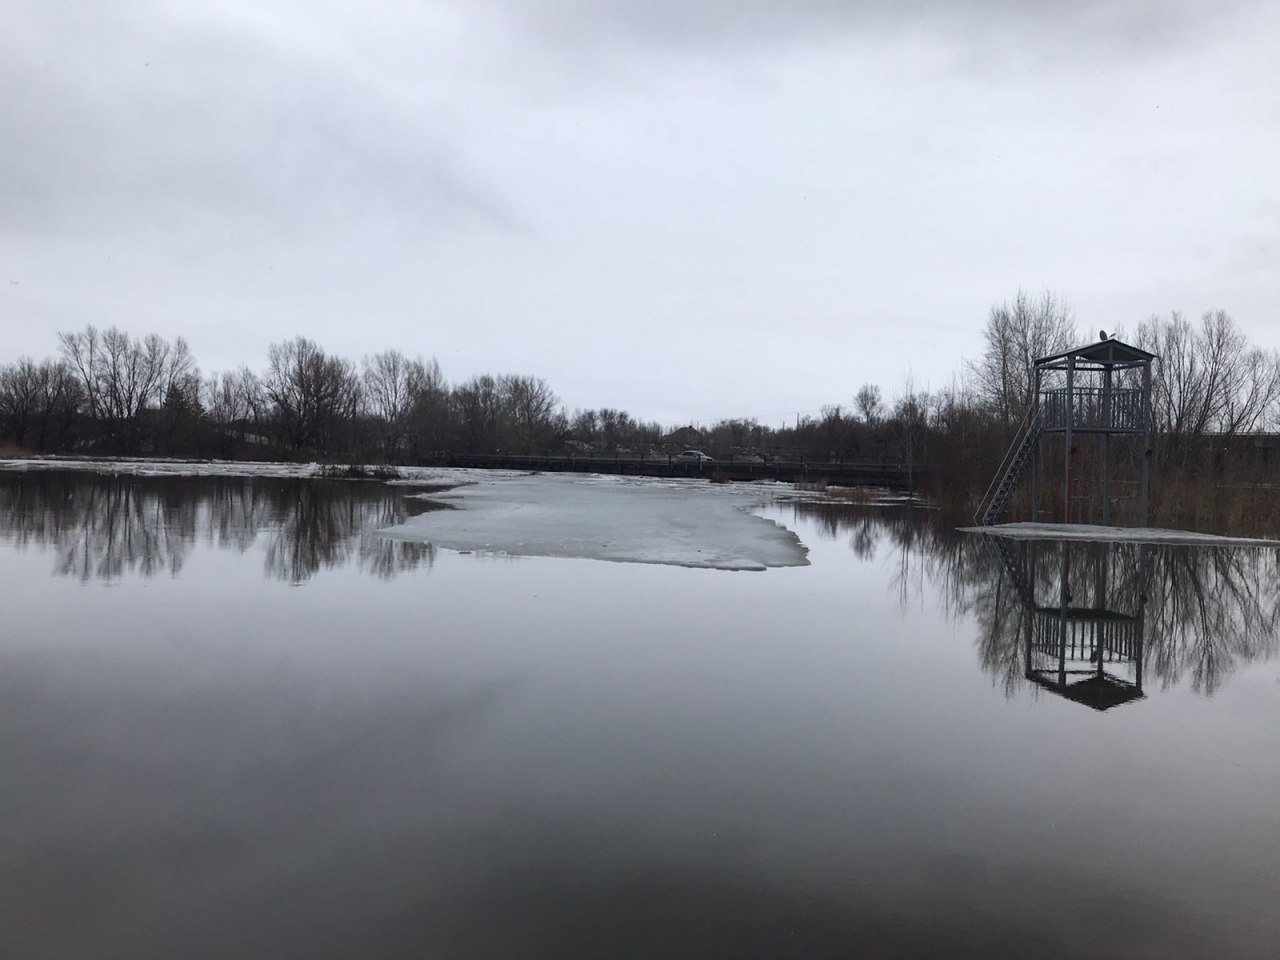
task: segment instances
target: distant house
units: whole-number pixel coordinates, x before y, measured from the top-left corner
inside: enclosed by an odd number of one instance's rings
[[[670,446],[688,447],[695,446],[701,442],[702,434],[694,426],[686,426],[675,430],[664,438],[664,443]]]

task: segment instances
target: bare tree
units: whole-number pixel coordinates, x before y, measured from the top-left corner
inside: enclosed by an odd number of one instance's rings
[[[867,383],[858,390],[854,400],[855,407],[868,428],[874,427],[883,414],[883,408],[880,388],[876,385]]]
[[[322,453],[328,449],[340,424],[354,417],[360,393],[359,379],[350,363],[342,358],[329,356],[313,341],[301,336],[293,340],[270,345],[268,353],[268,369],[263,381],[263,393],[272,405],[277,426],[285,443],[294,450],[314,449]]]
[[[1019,420],[1033,400],[1034,360],[1070,349],[1078,339],[1072,310],[1059,296],[1047,290],[1034,301],[1025,291],[1019,290],[1013,301],[992,307],[983,333],[984,351],[981,359],[970,364],[980,398],[996,413],[1006,430]]]
[[[454,388],[451,404],[456,414],[459,437],[468,448],[487,452],[508,451],[527,453],[545,449],[568,429],[567,419],[557,412],[558,398],[543,379],[531,376],[510,374],[497,377],[481,374]],[[600,422],[608,442],[610,432],[609,411],[600,411]]]
[[[106,418],[128,432],[135,431],[139,414],[151,402],[157,399],[157,391],[166,370],[170,347],[158,336],[150,333],[140,343],[113,326],[102,334],[98,366],[95,372],[98,383],[98,392]]]
[[[1204,382],[1194,342],[1194,332],[1189,322],[1175,311],[1167,322],[1154,315],[1139,326],[1137,339],[1140,346],[1161,358],[1153,371],[1152,394],[1153,425],[1159,433],[1180,436],[1187,435],[1192,423],[1200,419],[1200,411],[1205,407]]]
[[[450,390],[437,361],[434,357],[427,361],[415,360],[410,378],[412,398],[406,425],[410,455],[416,458],[445,448],[454,434],[452,400]]]
[[[930,400],[928,392],[916,391],[913,380],[909,375],[904,383],[902,392],[895,401],[890,418],[890,425],[899,442],[902,459],[907,469],[909,485],[914,486],[915,471],[921,461],[925,446]]]
[[[177,448],[190,444],[202,412],[200,374],[185,338],[179,337],[165,350],[160,381],[156,389],[160,403],[159,443],[161,451],[172,453]]]
[[[509,412],[511,433],[514,448],[524,453],[532,453],[538,450],[545,450],[565,427],[564,417],[557,418],[558,399],[544,379],[525,375],[508,375],[502,378],[502,389],[506,396],[506,408]]]
[[[361,379],[363,412],[374,419],[382,455],[391,461],[400,457],[408,445],[411,413],[427,378],[426,367],[421,358],[411,361],[397,350],[389,350],[364,359]]]
[[[500,449],[500,428],[503,420],[502,403],[497,378],[486,374],[473,377],[455,388],[452,395],[453,404],[457,414],[459,437],[466,448],[475,451],[494,452]]]
[[[225,454],[246,443],[251,429],[258,430],[264,407],[264,400],[261,382],[251,370],[243,366],[236,370],[211,375],[205,382],[203,388],[203,399],[205,414],[219,437],[218,444],[220,450]]]
[[[593,409],[586,410],[575,410],[569,424],[569,429],[573,439],[578,442],[590,445],[594,445],[597,440],[597,436],[599,429],[599,417],[597,411]]]
[[[1255,429],[1275,401],[1277,392],[1276,371],[1274,360],[1261,350],[1249,346],[1247,338],[1224,311],[1219,310],[1203,315],[1197,346],[1206,375],[1204,411],[1201,420],[1202,428],[1222,435],[1233,435]]]
[[[140,446],[144,411],[169,398],[171,389],[183,391],[185,396],[195,397],[198,374],[188,347],[181,338],[173,346],[155,333],[137,340],[115,327],[101,332],[89,325],[83,331],[59,334],[60,348],[79,381],[85,397],[90,418],[99,422],[99,432],[129,450]]]
[[[61,351],[79,379],[87,404],[86,412],[91,419],[98,419],[101,415],[101,404],[98,392],[98,372],[101,336],[95,326],[89,325],[82,331],[74,333],[59,333],[58,338]]]
[[[1171,438],[1198,438],[1210,433],[1229,435],[1252,431],[1266,425],[1280,399],[1280,362],[1275,354],[1250,347],[1245,336],[1224,311],[1205,312],[1198,329],[1176,311],[1167,320],[1154,316],[1139,326],[1138,342],[1160,358],[1153,377],[1153,421],[1158,432]]]
[[[1247,433],[1267,429],[1274,421],[1277,405],[1280,400],[1280,354],[1253,348],[1244,353],[1235,372],[1235,378],[1222,413],[1222,430],[1229,434]]]
[[[159,391],[163,398],[178,392],[197,406],[199,401],[200,374],[194,357],[186,340],[179,336],[170,348],[165,349]]]
[[[26,447],[31,439],[41,405],[41,394],[39,366],[30,357],[21,357],[13,364],[0,369],[0,422],[19,448]]]
[[[611,451],[627,445],[630,441],[635,427],[635,421],[628,412],[614,408],[602,408],[597,412],[599,424],[600,441],[604,450]]]

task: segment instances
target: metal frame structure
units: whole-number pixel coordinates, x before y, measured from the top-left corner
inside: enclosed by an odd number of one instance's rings
[[[1031,517],[1038,520],[1043,488],[1043,441],[1046,434],[1060,434],[1063,438],[1063,522],[1070,523],[1075,445],[1081,436],[1096,435],[1101,439],[1102,524],[1113,523],[1113,437],[1141,437],[1143,442],[1139,514],[1141,527],[1150,524],[1150,445],[1153,354],[1110,337],[1095,343],[1033,361],[1032,403],[1005,458],[979,506],[975,520],[983,526],[998,522],[1008,501],[1030,467],[1032,474]],[[1138,382],[1136,386],[1127,371],[1137,371]]]
[[[1143,438],[1140,498],[1140,527],[1149,525],[1150,489],[1150,452],[1152,365],[1155,355],[1112,338],[1034,361],[1034,397],[1042,433],[1060,433],[1063,437],[1064,461],[1063,488],[1064,522],[1071,523],[1071,494],[1074,441],[1078,435],[1098,435],[1101,439],[1102,524],[1110,525],[1113,518],[1112,480],[1112,437],[1139,436]],[[1140,371],[1140,387],[1118,387],[1116,374],[1128,370]],[[1041,488],[1039,462],[1033,475],[1032,514],[1039,511]],[[1060,388],[1048,385],[1060,373],[1066,382]],[[1035,455],[1038,461],[1041,456],[1040,445],[1037,441]]]

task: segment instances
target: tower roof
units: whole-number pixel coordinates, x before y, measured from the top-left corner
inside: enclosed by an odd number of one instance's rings
[[[1057,354],[1035,360],[1035,365],[1039,367],[1065,367],[1069,361],[1074,360],[1076,365],[1083,363],[1106,367],[1125,366],[1136,366],[1149,363],[1156,358],[1154,354],[1118,340],[1113,337]]]

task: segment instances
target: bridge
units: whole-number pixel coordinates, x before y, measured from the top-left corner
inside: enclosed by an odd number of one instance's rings
[[[571,472],[740,481],[763,480],[824,483],[840,486],[874,486],[902,490],[913,490],[928,476],[928,467],[921,465],[910,466],[893,460],[822,460],[778,458],[736,457],[706,461],[686,460],[667,455],[577,454],[560,455],[444,454],[435,462],[448,467],[553,472]]]

